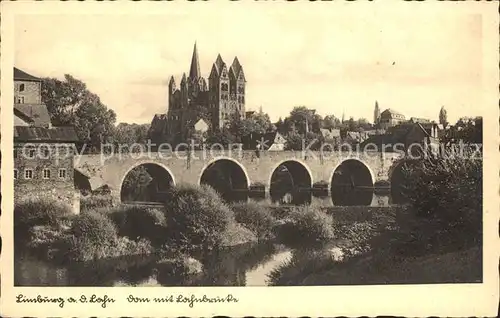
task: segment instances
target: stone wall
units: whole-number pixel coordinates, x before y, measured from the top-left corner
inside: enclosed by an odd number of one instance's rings
[[[14,97],[20,96],[24,96],[24,104],[41,104],[41,82],[35,81],[22,81],[16,80],[14,87]],[[20,91],[21,85],[24,85],[24,90]]]
[[[28,144],[16,143],[14,146],[14,166],[17,171],[17,177],[14,181],[14,197],[16,202],[30,198],[52,198],[70,206],[74,213],[79,213],[79,194],[75,191],[74,182],[74,150],[72,144]],[[32,170],[32,178],[26,178],[26,170]],[[34,158],[29,155],[34,149]],[[61,170],[66,172],[60,174]],[[48,171],[49,175],[43,171]]]

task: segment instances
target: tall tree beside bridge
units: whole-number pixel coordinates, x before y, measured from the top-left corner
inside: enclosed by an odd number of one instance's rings
[[[139,151],[138,147],[135,149],[130,149],[133,144],[147,145],[149,126],[149,124],[136,124],[120,123],[115,127],[113,137],[113,141],[116,147],[122,145],[122,149],[130,151]]]
[[[241,119],[238,114],[232,117],[228,125],[227,129],[236,139],[240,139],[242,136],[246,136],[252,134],[263,134],[268,131],[272,129],[272,125],[268,114],[261,111],[254,114],[250,118]],[[241,139],[236,141],[241,142]]]
[[[105,143],[110,141],[113,134],[114,126],[116,119],[116,115],[114,111],[109,109],[103,104],[98,96],[87,89],[86,84],[70,75],[66,74],[63,81],[56,78],[44,78],[42,82],[42,102],[46,104],[53,124],[59,126],[74,126],[81,142],[87,144],[86,150],[100,150],[101,143]]]

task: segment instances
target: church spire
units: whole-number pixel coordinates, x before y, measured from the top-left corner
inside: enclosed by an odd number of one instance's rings
[[[200,77],[200,69],[198,55],[196,43],[195,41],[194,47],[191,64],[189,75],[189,77],[191,80],[196,79]]]
[[[380,111],[378,103],[378,101],[375,101],[374,118],[374,122],[373,122],[375,125],[379,123],[380,115]]]

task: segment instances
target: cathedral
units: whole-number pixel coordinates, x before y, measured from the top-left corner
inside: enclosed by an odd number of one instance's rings
[[[178,87],[173,75],[170,79],[168,86],[168,110],[166,115],[155,115],[152,124],[152,130],[161,130],[168,140],[179,142],[185,142],[194,129],[194,124],[202,118],[211,129],[221,129],[233,116],[245,117],[245,88],[246,82],[243,69],[237,57],[233,61],[229,69],[219,54],[212,66],[208,81],[201,75],[197,48],[195,43],[188,77],[184,72]],[[160,125],[164,125],[162,129],[158,129]]]

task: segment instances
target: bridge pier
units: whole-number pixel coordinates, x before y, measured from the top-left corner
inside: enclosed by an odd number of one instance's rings
[[[222,161],[231,164],[235,178],[241,184],[237,188],[242,190],[248,187],[243,185],[245,180],[250,191],[256,191],[256,199],[271,203],[270,184],[274,174],[281,165],[285,164],[286,170],[293,174],[298,187],[314,187],[328,192],[319,197],[312,195],[312,202],[333,205],[332,200],[331,184],[335,173],[344,162],[351,161],[350,167],[355,167],[357,171],[365,170],[364,176],[357,178],[364,180],[363,185],[374,184],[380,182],[389,183],[396,163],[402,156],[395,153],[382,156],[375,153],[366,153],[356,154],[341,152],[336,152],[326,158],[317,154],[305,157],[301,152],[283,151],[269,151],[261,152],[259,158],[255,158],[255,151],[246,151],[229,153],[223,151],[219,153],[194,153],[189,165],[186,165],[186,157],[184,153],[149,153],[148,156],[139,157],[126,154],[111,157],[103,163],[100,155],[82,155],[75,159],[75,168],[90,177],[96,176],[102,179],[102,183],[108,185],[111,190],[114,202],[120,202],[121,188],[125,178],[130,171],[136,167],[143,165],[155,166],[158,178],[162,180],[166,178],[159,172],[164,171],[171,178],[173,185],[188,184],[196,185],[200,184],[206,171],[215,163]],[[351,164],[356,161],[356,165]]]
[[[114,206],[119,205],[121,202],[121,189],[111,189],[110,193],[112,200],[113,207]]]

